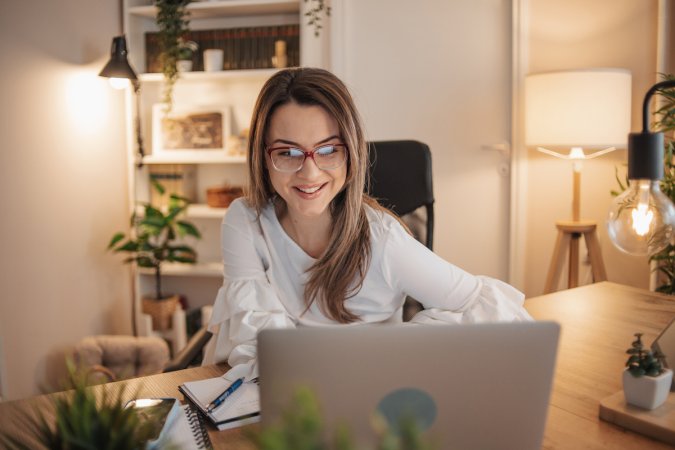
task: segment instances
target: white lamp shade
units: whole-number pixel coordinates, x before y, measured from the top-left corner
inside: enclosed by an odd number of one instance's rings
[[[573,147],[596,148],[613,146],[619,148],[626,148],[628,134],[631,128],[631,72],[623,69],[590,69],[588,70],[562,71],[528,75],[525,81],[525,141],[527,146],[558,147]]]

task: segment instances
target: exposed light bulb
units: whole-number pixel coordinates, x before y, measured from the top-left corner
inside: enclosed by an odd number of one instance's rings
[[[658,180],[640,179],[642,180],[630,180],[630,186],[612,202],[610,209],[607,225],[609,236],[618,248],[627,253],[637,255],[651,255],[665,248],[671,241],[675,225],[675,208],[669,198],[660,191]]]
[[[113,88],[121,90],[126,88],[129,84],[129,80],[125,78],[115,78],[113,77],[108,79],[110,84]]]

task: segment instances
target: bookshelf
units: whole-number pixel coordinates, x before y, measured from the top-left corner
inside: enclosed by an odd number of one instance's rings
[[[129,91],[127,97],[127,150],[129,165],[128,192],[131,206],[152,200],[150,174],[171,167],[182,167],[193,183],[192,203],[186,213],[186,219],[195,224],[202,234],[202,240],[186,238],[186,242],[198,252],[198,263],[194,265],[166,264],[162,266],[163,291],[184,296],[190,309],[174,316],[174,321],[185,321],[185,313],[211,306],[222,283],[223,268],[220,255],[220,225],[227,208],[210,207],[206,201],[206,188],[223,185],[243,186],[247,179],[245,158],[242,153],[233,153],[226,139],[222,151],[172,152],[153,148],[153,132],[157,125],[153,123],[153,109],[162,100],[163,74],[149,72],[146,51],[149,40],[146,34],[156,33],[158,29],[155,21],[157,10],[152,0],[123,0],[124,27],[129,53],[129,61],[138,74],[141,85],[139,101],[139,115],[146,154],[141,168],[136,167],[134,156],[137,150],[133,125],[136,117],[133,94]],[[190,31],[197,36],[207,35],[213,30],[224,30],[221,36],[228,36],[227,31],[234,29],[295,29],[300,66],[327,67],[328,35],[326,24],[320,37],[315,37],[313,27],[305,23],[304,11],[309,7],[303,0],[218,0],[212,1],[194,1],[186,7],[190,13]],[[248,128],[256,97],[264,82],[279,69],[262,68],[258,69],[182,72],[173,90],[174,108],[196,106],[218,106],[227,110],[229,135],[239,136]],[[138,333],[142,335],[156,334],[169,340],[174,352],[179,351],[186,341],[186,327],[180,325],[163,332],[152,331],[148,316],[140,314],[141,297],[152,292],[154,284],[152,272],[139,268],[134,275],[134,288]]]

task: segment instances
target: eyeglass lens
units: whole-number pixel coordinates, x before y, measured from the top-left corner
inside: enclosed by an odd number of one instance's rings
[[[270,157],[275,168],[280,171],[294,172],[300,170],[307,156],[303,150],[296,148],[287,147],[274,149],[270,150]],[[340,145],[325,145],[315,149],[311,154],[318,168],[322,170],[328,170],[335,169],[341,166],[345,161],[346,152],[344,146]]]

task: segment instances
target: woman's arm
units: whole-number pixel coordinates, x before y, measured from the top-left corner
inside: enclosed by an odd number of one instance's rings
[[[251,364],[256,359],[256,339],[258,330],[266,328],[294,327],[294,322],[279,299],[265,272],[267,262],[262,259],[266,250],[259,224],[254,213],[240,200],[231,205],[223,221],[221,231],[222,253],[224,268],[224,282],[217,295],[209,328],[215,334],[206,353],[204,364],[226,361],[232,367],[242,364]]]
[[[514,288],[502,281],[487,277],[473,275],[446,261],[431,251],[412,237],[397,223],[392,223],[386,237],[382,266],[385,279],[390,280],[392,287],[420,301],[425,308],[420,317],[435,315],[437,320],[455,322],[529,319],[529,315],[522,307],[524,295]],[[438,311],[457,314],[441,314],[445,317],[439,317]]]

